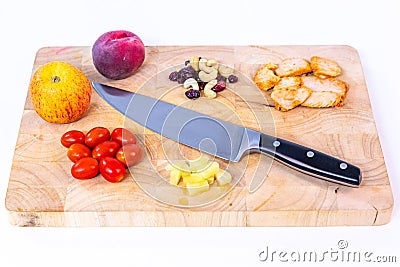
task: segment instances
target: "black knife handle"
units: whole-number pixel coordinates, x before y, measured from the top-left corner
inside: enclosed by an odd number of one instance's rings
[[[333,182],[349,186],[356,187],[360,185],[362,178],[361,172],[359,168],[342,160],[333,157],[310,148],[305,147],[285,140],[264,134],[261,134],[259,144],[259,151],[266,153],[285,164],[300,171],[319,178]]]

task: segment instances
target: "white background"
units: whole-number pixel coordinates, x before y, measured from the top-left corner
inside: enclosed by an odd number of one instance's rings
[[[217,266],[258,266],[272,264],[258,261],[258,254],[268,245],[270,249],[291,251],[300,250],[326,250],[337,249],[337,242],[342,239],[347,241],[352,251],[372,251],[377,255],[395,255],[400,263],[400,213],[397,205],[400,193],[400,143],[398,139],[400,135],[399,103],[400,95],[399,40],[400,10],[396,1],[353,1],[349,0],[313,1],[254,1],[248,0],[239,2],[198,0],[194,1],[164,1],[159,3],[150,0],[136,1],[87,1],[79,0],[51,1],[6,1],[1,2],[0,11],[0,107],[1,111],[0,150],[0,201],[4,203],[13,154],[35,54],[39,48],[45,46],[92,45],[99,35],[110,30],[123,29],[132,31],[139,35],[146,45],[220,45],[341,44],[351,45],[359,51],[391,183],[394,191],[395,203],[391,224],[379,227],[275,228],[61,228],[22,228],[11,226],[8,222],[8,214],[4,204],[0,204],[0,266],[134,266]]]

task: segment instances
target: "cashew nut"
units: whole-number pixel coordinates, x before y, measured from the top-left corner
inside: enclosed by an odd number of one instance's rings
[[[199,71],[199,57],[197,56],[192,56],[189,61],[190,63],[190,64],[195,71]]]
[[[200,71],[199,74],[199,78],[204,82],[208,82],[217,78],[218,74],[218,71],[215,69],[211,67],[214,70],[209,73],[208,73],[204,71]]]
[[[218,64],[218,61],[214,59],[211,59],[207,61],[206,65],[210,67],[212,67],[216,68],[217,69],[219,68],[217,67],[213,67],[219,65]]]
[[[221,65],[218,68],[218,70],[221,76],[226,77],[224,78],[228,78],[232,73],[233,75],[234,70],[231,68],[227,66]]]
[[[211,99],[216,97],[217,96],[216,92],[215,92],[211,90],[206,90],[208,91],[204,91],[204,96],[206,96],[206,97]]]
[[[217,96],[216,92],[215,92],[211,89],[217,84],[217,80],[215,79],[214,79],[210,81],[205,85],[204,90],[204,95],[208,98],[215,98]]]
[[[200,59],[199,64],[199,68],[202,72],[203,71],[207,73],[210,73],[214,71],[214,70],[218,70],[216,68],[207,66],[207,63],[208,61],[209,60],[201,58],[203,59]]]
[[[192,87],[193,90],[199,90],[199,87],[197,82],[194,78],[190,78],[186,80],[185,81],[183,85],[183,87],[187,89],[191,87]]]
[[[205,84],[204,91],[209,90],[210,90],[217,84],[217,80],[216,79],[212,79],[214,80],[210,80],[206,85]]]

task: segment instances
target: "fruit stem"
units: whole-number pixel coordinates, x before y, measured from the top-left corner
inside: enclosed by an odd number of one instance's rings
[[[51,80],[53,83],[57,83],[61,81],[61,78],[58,76],[53,76],[52,75]]]

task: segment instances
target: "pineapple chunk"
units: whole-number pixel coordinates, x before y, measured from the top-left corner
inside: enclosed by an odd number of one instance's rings
[[[171,164],[169,164],[164,168],[169,171],[170,171],[170,178],[169,180],[170,184],[174,185],[178,185],[182,177],[189,175],[190,173],[187,172],[188,168],[188,166],[185,162],[179,161]]]
[[[182,172],[179,170],[173,167],[172,167],[170,171],[170,176],[169,183],[173,185],[178,185],[179,182],[182,177]]]
[[[190,196],[196,195],[207,191],[209,190],[209,185],[207,181],[205,180],[201,181],[203,182],[193,183],[186,183],[186,187],[187,191]]]
[[[214,178],[216,174],[217,174],[219,169],[219,165],[218,162],[212,162],[207,169],[206,169],[201,172],[198,173],[201,174],[205,180],[210,179],[208,178],[212,177]]]
[[[232,179],[231,174],[227,171],[220,169],[219,170],[215,177],[216,177],[216,179],[218,186],[222,186],[231,183]]]
[[[191,175],[191,173],[189,172],[181,171],[182,177],[183,178]]]
[[[218,186],[222,186],[231,183],[232,179],[230,173],[226,171],[219,168],[219,162],[210,162],[204,155],[195,160],[189,161],[189,166],[186,162],[180,161],[167,165],[166,170],[170,170],[170,178],[169,182],[173,185],[178,185],[181,180],[189,195],[191,196],[199,194],[205,192],[209,190],[209,185],[213,184],[216,180]]]
[[[199,183],[204,181],[205,180],[203,176],[199,173],[193,173],[189,175],[183,177],[183,182],[184,184],[191,183]]]

